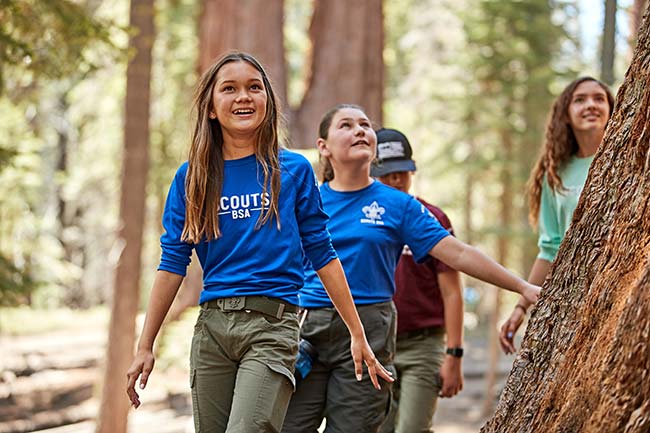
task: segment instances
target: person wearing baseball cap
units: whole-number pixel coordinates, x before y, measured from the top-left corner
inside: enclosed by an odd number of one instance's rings
[[[405,246],[395,272],[396,291],[393,298],[398,312],[396,353],[394,363],[397,373],[397,380],[393,385],[398,398],[394,399],[389,415],[381,429],[381,433],[427,431],[432,431],[432,421],[438,397],[453,397],[463,388],[462,363],[463,304],[460,273],[436,258],[424,263],[416,263],[409,248]],[[406,136],[398,130],[385,128],[377,131],[377,157],[371,167],[371,175],[385,184],[409,194],[413,172],[417,170],[411,146]],[[416,197],[436,218],[444,228],[453,234],[450,220],[442,210],[420,198]]]
[[[446,230],[424,205],[411,196],[386,185],[370,176],[370,169],[377,152],[377,136],[367,115],[360,106],[341,103],[325,113],[318,128],[317,145],[322,166],[323,183],[320,188],[323,209],[329,216],[328,229],[344,270],[356,308],[378,362],[391,370],[395,352],[396,310],[393,301],[395,290],[394,274],[404,246],[408,245],[416,261],[423,262],[431,257],[439,259],[458,270],[485,281],[518,293],[535,302],[541,289],[519,278],[478,250],[458,240]],[[350,336],[340,332],[346,328],[309,260],[304,260],[304,285],[300,290],[299,305],[308,311],[299,335],[312,344],[319,355],[313,362],[309,375],[298,383],[288,408],[282,433],[316,431],[325,416],[327,433],[378,432],[385,420],[391,392],[392,378],[381,381],[381,390],[375,393],[368,378],[362,376],[350,353]],[[396,147],[394,157],[401,157],[406,167],[413,167]],[[460,353],[459,341],[453,351],[457,357]]]

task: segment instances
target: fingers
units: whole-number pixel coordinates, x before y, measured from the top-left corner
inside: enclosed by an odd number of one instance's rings
[[[151,362],[145,362],[145,363],[142,369],[142,372],[140,380],[140,389],[145,389],[147,382],[153,368],[153,363]]]
[[[363,363],[361,357],[357,356],[353,351],[353,356],[355,372],[355,376],[357,381],[361,381],[362,379],[363,370],[362,365]]]
[[[126,392],[129,399],[131,403],[136,409],[140,406],[141,402],[140,402],[138,393],[135,390],[135,383],[139,375],[139,372],[135,372],[131,370],[127,374],[127,387]]]
[[[377,378],[377,365],[378,363],[374,357],[373,358],[364,360],[368,369],[368,373],[371,381],[375,389],[380,390],[381,390],[381,384],[380,386],[379,381]]]
[[[499,336],[499,342],[502,349],[505,354],[511,354],[517,352],[513,341],[516,330],[516,326],[508,319],[501,328]]]

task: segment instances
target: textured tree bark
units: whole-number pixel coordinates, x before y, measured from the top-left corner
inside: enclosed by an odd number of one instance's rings
[[[153,0],[131,0],[130,13],[130,25],[139,30],[131,36],[129,46],[135,49],[135,55],[129,62],[127,69],[123,163],[121,185],[119,241],[124,245],[116,268],[102,397],[96,432],[101,433],[126,433],[129,402],[125,392],[126,373],[133,356],[135,333],[135,320],[139,303],[141,258],[148,167],[150,87],[153,42],[155,38]]]
[[[384,41],[382,0],[317,0],[315,4],[310,30],[312,48],[307,89],[300,107],[291,113],[290,132],[293,146],[299,148],[314,148],[316,143],[318,123],[323,114],[332,106],[339,103],[351,103],[361,105],[372,120],[380,124],[383,120],[382,113],[384,75],[383,64],[383,49]]]
[[[283,8],[284,4],[283,0],[202,0],[202,12],[199,18],[199,72],[204,71],[219,57],[226,52],[233,50],[244,51],[253,55],[260,61],[270,76],[274,91],[281,101],[284,111],[287,107],[286,70],[283,30]]]
[[[565,238],[528,327],[524,341],[502,395],[495,414],[482,429],[481,433],[538,432],[594,433],[610,432],[641,433],[650,431],[650,130],[650,27],[646,21],[641,27],[633,60],[617,96],[617,107],[592,166],[571,226]]]

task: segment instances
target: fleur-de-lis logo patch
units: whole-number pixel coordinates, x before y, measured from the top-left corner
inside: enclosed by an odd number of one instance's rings
[[[359,221],[362,223],[366,223],[379,225],[383,225],[385,223],[381,220],[381,216],[385,213],[385,208],[378,205],[377,201],[373,201],[370,205],[365,206],[361,209],[364,214],[366,216]]]

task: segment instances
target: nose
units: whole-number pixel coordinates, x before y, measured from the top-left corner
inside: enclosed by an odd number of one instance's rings
[[[365,135],[365,130],[359,123],[355,124],[354,133],[356,136],[360,136]]]
[[[242,89],[237,95],[236,100],[238,102],[244,101],[248,101],[252,99],[249,93],[246,89]]]

